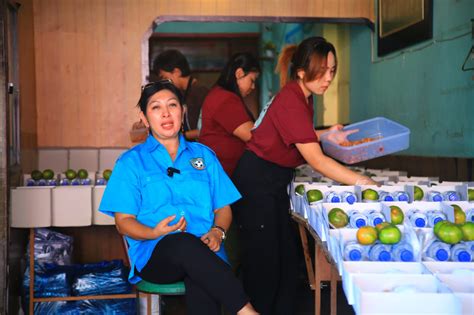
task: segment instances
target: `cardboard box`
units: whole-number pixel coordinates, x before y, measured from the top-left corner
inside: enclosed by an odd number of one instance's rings
[[[56,188],[50,187],[19,187],[11,190],[10,221],[10,227],[20,228],[43,227],[47,227],[51,226],[52,220],[52,191]]]
[[[92,223],[95,225],[115,225],[115,221],[113,217],[104,214],[98,211],[99,206],[106,186],[94,186],[92,189],[92,204],[93,210]]]
[[[87,226],[92,224],[92,186],[60,186],[53,189],[52,198],[52,226]]]
[[[67,149],[61,149],[38,149],[38,169],[42,171],[45,169],[51,169],[55,171],[55,173],[59,173],[63,172],[68,169],[68,165],[69,153]]]

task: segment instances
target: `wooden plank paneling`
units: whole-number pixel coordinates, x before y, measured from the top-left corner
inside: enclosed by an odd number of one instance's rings
[[[367,18],[373,21],[373,13],[367,14],[372,0],[356,1],[364,5],[354,6],[354,0],[320,0],[316,1],[302,0],[247,0],[241,1],[219,0],[178,0],[174,1],[142,0],[89,0],[79,1],[44,0],[33,2],[34,16],[34,43],[36,92],[33,92],[36,99],[38,118],[37,125],[38,147],[76,147],[126,146],[130,145],[128,132],[132,124],[138,118],[135,106],[140,92],[141,76],[141,45],[144,35],[157,17],[169,15],[178,16],[241,16],[316,17]]]

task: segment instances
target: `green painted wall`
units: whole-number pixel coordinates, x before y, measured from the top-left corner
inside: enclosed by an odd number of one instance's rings
[[[166,22],[157,26],[154,31],[164,33],[232,33],[260,33],[260,23],[253,23],[215,22]]]
[[[461,67],[474,41],[471,37],[471,20],[474,16],[474,0],[434,0],[433,23],[433,40],[409,47],[400,52],[393,53],[383,58],[376,57],[376,47],[371,48],[371,40],[372,32],[365,26],[351,26],[351,56],[350,121],[354,122],[378,116],[386,117],[407,126],[411,131],[410,148],[400,154],[428,156],[474,157],[474,71],[462,72]],[[371,61],[372,49],[374,57]]]

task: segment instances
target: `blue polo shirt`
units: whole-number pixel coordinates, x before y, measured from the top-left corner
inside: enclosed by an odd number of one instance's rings
[[[187,222],[186,232],[200,237],[209,231],[214,221],[214,210],[231,204],[242,197],[223,169],[214,153],[207,146],[194,142],[187,142],[182,135],[174,163],[164,147],[151,134],[144,143],[138,145],[123,153],[116,162],[110,179],[107,184],[98,210],[113,217],[115,212],[135,215],[138,222],[153,228],[162,220],[169,216],[176,214],[176,218],[171,224],[176,223],[183,215]],[[131,263],[130,282],[135,283],[141,280],[134,272],[134,267],[140,272],[148,261],[156,245],[162,237],[151,240],[135,240],[126,236],[129,246],[129,255]],[[226,261],[227,259],[223,245],[216,254]],[[180,171],[168,177],[169,166]]]

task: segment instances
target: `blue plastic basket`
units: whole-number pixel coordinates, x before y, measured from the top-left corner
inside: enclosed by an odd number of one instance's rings
[[[348,136],[348,141],[355,141],[367,138],[373,138],[378,139],[373,141],[347,147],[328,140],[328,136],[334,132],[328,132],[322,135],[321,141],[324,152],[328,155],[338,160],[347,164],[352,164],[382,156],[407,149],[409,146],[409,140],[410,130],[404,126],[383,117],[378,117],[348,125],[343,128],[344,131],[358,129],[359,131]]]

